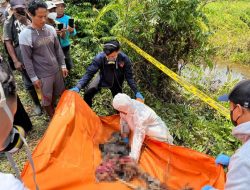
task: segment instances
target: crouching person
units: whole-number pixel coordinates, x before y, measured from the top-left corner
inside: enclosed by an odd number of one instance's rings
[[[146,135],[154,139],[164,142],[172,144],[173,142],[173,138],[170,134],[169,131],[164,122],[151,108],[144,104],[140,102],[130,98],[129,96],[125,94],[119,93],[114,97],[113,102],[113,107],[120,112],[120,117],[121,133],[125,140],[128,136],[131,129],[134,133],[132,141],[131,151],[129,156],[138,162],[140,155],[141,149],[145,136]]]
[[[250,173],[250,113],[250,79],[244,80],[238,83],[232,90],[228,95],[224,95],[219,97],[219,101],[229,101],[230,115],[232,123],[235,126],[232,131],[232,135],[238,139],[242,142],[242,146],[230,157],[221,153],[216,159],[216,163],[228,168],[227,176],[226,177],[225,190],[248,190],[250,187],[250,179],[249,181]],[[202,190],[217,190],[210,185],[207,185],[202,188]]]

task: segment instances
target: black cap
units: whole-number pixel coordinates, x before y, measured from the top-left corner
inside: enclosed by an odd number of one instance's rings
[[[240,82],[232,89],[232,90],[228,95],[226,94],[218,98],[219,101],[230,101],[234,103],[234,104],[238,104],[246,108],[250,108],[250,80],[244,80]]]
[[[25,3],[25,1],[23,0],[10,0],[10,4],[11,8],[15,9],[18,8],[26,8]]]
[[[104,46],[103,50],[106,55],[108,55],[114,52],[119,50],[120,49],[120,45],[119,41],[115,40],[113,40],[106,42],[104,45]]]

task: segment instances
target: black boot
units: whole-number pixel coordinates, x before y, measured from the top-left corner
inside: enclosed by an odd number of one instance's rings
[[[42,114],[42,110],[40,102],[37,94],[34,88],[30,90],[28,90],[28,91],[30,95],[30,97],[31,97],[33,101],[35,106],[34,111],[36,115],[40,115]]]
[[[26,132],[30,131],[33,127],[29,117],[22,104],[19,98],[19,96],[17,96],[17,109],[16,113],[14,117],[14,125],[18,125],[22,127],[25,131]]]

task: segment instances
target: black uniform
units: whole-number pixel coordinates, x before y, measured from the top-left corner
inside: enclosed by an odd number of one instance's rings
[[[76,86],[80,89],[86,87],[89,82],[99,70],[100,72],[95,78],[89,85],[85,92],[84,98],[86,102],[87,102],[89,106],[92,106],[92,100],[95,95],[101,88],[102,87],[106,87],[110,89],[112,93],[113,97],[114,96],[118,93],[122,93],[122,86],[125,78],[127,80],[128,84],[132,90],[135,94],[138,92],[137,87],[133,78],[133,75],[131,66],[131,62],[128,57],[128,56],[121,52],[118,55],[115,63],[113,64],[109,64],[109,63],[104,52],[102,52],[97,55],[87,69],[86,73],[85,74],[80,80]]]

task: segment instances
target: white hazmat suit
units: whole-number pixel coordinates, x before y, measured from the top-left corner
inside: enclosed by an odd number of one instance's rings
[[[161,119],[151,108],[144,104],[131,98],[127,94],[118,93],[113,100],[113,107],[120,112],[120,116],[121,132],[129,133],[129,129],[130,130],[134,131],[134,135],[132,140],[131,151],[129,156],[135,160],[138,161],[140,154],[141,149],[145,136],[146,135],[157,140],[165,142],[171,144],[173,143],[173,138],[170,134],[168,129],[165,124]]]

